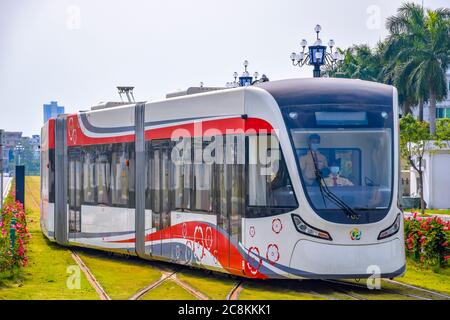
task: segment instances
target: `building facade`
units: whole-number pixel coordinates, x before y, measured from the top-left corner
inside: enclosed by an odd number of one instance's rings
[[[43,107],[43,119],[45,124],[49,119],[54,118],[56,118],[59,114],[63,114],[65,112],[64,107],[65,106],[58,106],[58,105],[57,101],[51,101],[50,104],[44,104]]]
[[[448,188],[450,184],[450,175],[448,170],[450,162],[450,140],[443,148],[436,148],[429,143],[428,150],[424,155],[422,169],[423,167],[423,181],[424,199],[427,205],[427,208],[434,209],[450,209],[450,200]],[[417,173],[412,169],[410,172],[410,188],[412,195],[417,196],[419,191],[418,185],[419,177]]]

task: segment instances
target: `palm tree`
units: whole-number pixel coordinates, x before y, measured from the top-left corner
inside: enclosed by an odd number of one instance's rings
[[[345,50],[339,50],[344,56],[344,61],[336,68],[329,68],[325,70],[325,74],[332,77],[351,78],[372,81],[378,81],[378,76],[381,69],[380,56],[377,52],[377,50],[372,50],[368,45],[362,44],[364,45],[355,45]]]
[[[424,101],[429,100],[430,133],[435,135],[436,105],[437,101],[442,101],[447,94],[447,90],[445,73],[450,63],[450,8],[443,8],[432,10],[425,10],[419,5],[412,3],[405,3],[397,10],[397,14],[388,18],[386,25],[390,32],[384,54],[385,59],[394,66],[392,78],[396,86],[404,87],[404,91],[408,96],[407,101],[417,101],[422,107]],[[424,112],[419,110],[420,115]]]

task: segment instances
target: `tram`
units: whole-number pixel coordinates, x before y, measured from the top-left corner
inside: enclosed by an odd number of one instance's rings
[[[41,229],[49,239],[61,245],[87,247],[214,270],[250,278],[324,279],[381,277],[390,278],[401,276],[405,270],[403,219],[398,203],[399,157],[399,135],[397,91],[391,86],[359,80],[318,78],[272,81],[251,86],[187,95],[147,103],[110,103],[74,114],[61,115],[48,121],[42,128],[41,161]]]

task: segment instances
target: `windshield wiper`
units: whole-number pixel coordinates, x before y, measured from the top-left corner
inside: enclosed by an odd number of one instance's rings
[[[343,210],[347,217],[353,220],[359,219],[359,215],[349,206],[335,194],[331,191],[329,189],[325,182],[323,177],[317,166],[317,162],[313,152],[309,146],[310,153],[313,159],[314,166],[316,179],[319,185],[319,189],[321,193],[325,207],[326,207],[325,197],[334,203]]]

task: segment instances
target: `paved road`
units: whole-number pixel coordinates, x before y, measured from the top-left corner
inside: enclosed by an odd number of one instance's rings
[[[8,192],[11,180],[11,178],[9,177],[4,177],[3,184],[4,191],[4,195],[3,199],[5,198]]]

